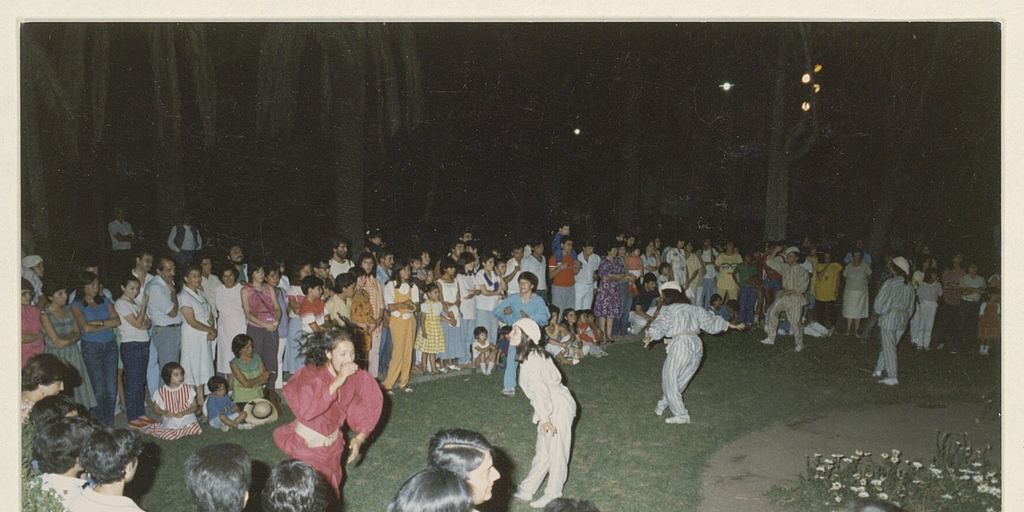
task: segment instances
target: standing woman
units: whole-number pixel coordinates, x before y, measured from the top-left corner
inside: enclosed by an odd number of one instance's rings
[[[598,326],[601,331],[611,336],[614,320],[620,316],[620,310],[619,283],[628,275],[621,260],[617,258],[618,250],[617,244],[613,243],[609,246],[606,256],[599,264],[597,269],[600,282],[594,303],[594,312],[598,320]]]
[[[238,281],[238,269],[233,265],[227,265],[220,273],[221,284],[217,285],[216,296],[218,315],[216,350],[216,371],[227,379],[230,387],[232,379],[228,378],[232,375],[230,363],[234,356],[232,349],[232,341],[237,334],[246,334],[246,318],[242,306],[241,291],[243,287]]]
[[[527,476],[519,485],[514,497],[529,502],[547,475],[547,484],[542,497],[530,503],[532,508],[541,508],[554,499],[561,497],[567,475],[572,441],[572,425],[577,409],[577,405],[570,392],[562,383],[562,376],[550,356],[540,344],[541,332],[537,322],[525,318],[514,322],[509,338],[510,345],[517,347],[516,359],[519,364],[519,385],[529,399],[534,411],[532,422],[537,425],[536,451]]]
[[[31,355],[43,353],[44,349],[44,343],[40,318],[41,312],[39,308],[32,304],[35,297],[35,290],[32,284],[26,278],[21,279],[21,367],[23,367]]]
[[[306,365],[296,371],[284,386],[283,392],[295,416],[295,420],[274,430],[273,437],[278,447],[290,457],[305,461],[325,477],[335,492],[335,498],[340,497],[340,484],[343,474],[340,460],[346,445],[339,429],[345,424],[356,434],[348,443],[349,455],[345,463],[350,463],[356,459],[363,443],[376,426],[382,412],[383,398],[379,385],[369,373],[359,369],[355,361],[354,333],[348,328],[317,332],[303,337],[302,347]]]
[[[84,362],[95,392],[97,404],[92,411],[93,418],[105,425],[112,425],[115,405],[117,400],[117,381],[118,349],[113,328],[120,326],[120,318],[114,308],[113,302],[100,293],[100,286],[98,276],[91,272],[81,272],[78,277],[77,296],[71,307],[73,317],[82,337],[81,349]]]
[[[302,303],[305,299],[305,295],[300,288],[302,280],[313,273],[312,263],[304,262],[295,266],[289,278],[289,285],[285,293],[288,322],[288,333],[281,371],[290,375],[303,365],[304,360],[300,351],[300,344],[302,332],[302,324],[299,313]]]
[[[54,354],[66,361],[80,373],[82,384],[74,388],[74,398],[76,402],[84,405],[90,409],[96,405],[96,401],[91,381],[84,363],[80,347],[78,342],[81,338],[81,334],[72,316],[70,309],[67,305],[68,292],[65,286],[48,283],[43,284],[43,294],[47,301],[47,305],[40,316],[40,321],[44,337],[44,353]]]
[[[282,314],[273,289],[265,280],[267,267],[261,262],[251,262],[248,266],[248,282],[244,284],[241,293],[242,306],[247,321],[246,334],[252,339],[255,352],[259,354],[271,376],[266,388],[268,398],[275,406],[280,414],[281,410],[278,398],[273,386],[278,371],[277,360],[278,339],[277,328]]]
[[[291,322],[289,316],[285,313],[288,308],[288,300],[286,297],[286,291],[282,284],[283,278],[280,266],[276,265],[267,269],[267,282],[274,290],[273,294],[281,312],[279,325],[277,331],[279,341],[277,355],[277,365],[280,370],[277,374],[276,380],[273,384],[276,389],[280,389],[283,384],[283,370],[284,354],[287,346],[290,342],[290,326]]]
[[[440,275],[437,282],[441,290],[441,299],[443,310],[443,315],[455,320],[455,325],[450,325],[447,321],[441,324],[445,342],[445,350],[436,354],[442,361],[439,371],[444,373],[450,370],[459,370],[458,359],[468,356],[467,346],[463,339],[462,331],[460,327],[462,322],[459,305],[460,301],[460,293],[459,286],[455,278],[457,263],[450,258],[445,257],[440,260]]]
[[[814,266],[814,274],[816,278],[812,292],[816,301],[815,306],[818,311],[815,315],[818,321],[830,329],[835,329],[836,320],[836,307],[837,293],[842,267],[839,263],[832,260],[831,250],[825,249],[818,252],[820,260]]]
[[[646,244],[644,253],[641,257],[643,264],[643,274],[649,273],[653,273],[657,275],[661,263],[661,259],[657,250],[655,241],[651,240]]]
[[[400,388],[407,392],[413,391],[407,385],[409,379],[413,346],[416,330],[416,315],[420,300],[418,287],[410,281],[411,271],[409,262],[404,258],[398,258],[393,265],[391,277],[384,290],[384,298],[391,316],[389,320],[392,337],[392,352],[383,386],[384,390],[393,395],[392,387],[397,381]]]
[[[476,325],[487,328],[487,338],[489,342],[496,343],[497,338],[498,322],[497,317],[493,315],[493,310],[501,298],[501,294],[508,287],[495,270],[495,264],[496,260],[494,254],[485,254],[481,259],[481,267],[476,276],[478,294],[475,299],[476,315]]]
[[[370,348],[366,355],[368,359],[368,370],[373,377],[379,378],[381,373],[379,353],[383,328],[385,305],[382,286],[379,280],[375,278],[375,273],[376,260],[371,252],[364,252],[359,257],[358,266],[362,268],[366,277],[362,283],[362,289],[369,298],[371,309],[371,316],[369,324],[371,328],[369,332],[370,338]]]
[[[149,297],[144,292],[140,298],[141,283],[136,276],[129,273],[121,285],[122,295],[115,303],[115,309],[122,320],[119,329],[121,339],[120,354],[123,365],[124,383],[124,396],[129,426],[140,429],[157,422],[148,418],[145,411],[145,401],[146,373],[148,364],[150,347],[150,337],[149,330],[152,325],[147,313],[147,309]]]
[[[184,320],[181,331],[181,363],[185,374],[184,384],[194,386],[199,410],[203,410],[205,398],[204,390],[207,382],[214,374],[213,347],[218,335],[210,306],[200,288],[201,280],[201,272],[199,266],[194,263],[189,263],[184,266],[182,291],[178,295],[179,308]]]
[[[362,368],[368,368],[369,362],[364,358],[371,347],[371,333],[375,328],[370,300],[365,288],[365,280],[369,278],[361,267],[354,266],[348,270],[348,274],[353,281],[354,286],[350,304],[350,314],[349,319],[356,335],[357,361]],[[335,325],[340,329],[341,325]]]
[[[898,384],[896,347],[905,330],[914,311],[916,293],[910,282],[910,264],[904,257],[896,257],[886,264],[892,277],[885,281],[876,296],[874,308],[879,317],[878,324],[881,331],[881,343],[882,347],[875,370],[872,377],[881,378],[884,370],[886,377],[878,383],[894,386]]]
[[[843,269],[842,278],[845,283],[843,297],[842,313],[847,322],[846,334],[856,336],[860,328],[860,320],[868,317],[869,310],[868,289],[868,280],[871,274],[871,269],[869,265],[863,262],[863,252],[856,248],[852,253],[852,261]]]
[[[462,319],[460,323],[461,339],[465,347],[466,356],[458,358],[460,363],[472,363],[470,346],[474,339],[473,333],[476,326],[476,298],[480,293],[474,275],[474,269],[477,259],[473,253],[466,251],[460,255],[458,263],[456,280],[458,284],[460,300],[459,308]]]

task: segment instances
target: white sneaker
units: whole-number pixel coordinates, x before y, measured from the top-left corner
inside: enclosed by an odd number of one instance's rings
[[[879,381],[880,384],[886,384],[884,385],[894,386],[898,384],[898,380],[896,378],[888,377],[890,378],[886,378]]]
[[[405,393],[409,393],[413,392],[413,389],[409,387],[405,387],[403,388],[402,388]]]
[[[655,412],[656,415],[661,416],[663,415],[665,408],[661,407],[656,407],[654,412]]]
[[[537,509],[541,509],[545,507],[553,499],[549,498],[543,497],[530,503],[530,507]]]
[[[513,495],[513,498],[522,501],[532,501],[532,494],[527,494],[521,490],[517,490]]]
[[[230,427],[226,425],[224,425],[220,427],[220,430],[223,432],[228,432],[230,429]]]
[[[794,347],[794,352],[800,352],[804,349],[804,345],[803,344],[799,344]]]
[[[689,424],[691,421],[689,417],[673,416],[666,419],[664,423],[671,424]]]
[[[762,344],[769,345],[774,345],[774,340],[770,338],[766,338],[760,341]]]
[[[507,396],[511,396],[509,397],[515,396],[515,388],[504,388],[501,392],[501,394]]]
[[[882,372],[878,371],[876,371],[872,373],[872,377],[877,379],[882,377]]]
[[[449,365],[448,368],[449,370],[454,371],[461,371],[461,368],[457,365]]]
[[[240,430],[250,430],[254,428],[254,425],[250,423],[240,423],[237,428]]]

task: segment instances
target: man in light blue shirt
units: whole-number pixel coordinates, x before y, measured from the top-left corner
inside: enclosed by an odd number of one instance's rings
[[[534,293],[537,285],[537,276],[530,272],[524,270],[518,279],[519,293],[511,295],[497,304],[493,311],[498,320],[509,325],[522,318],[529,318],[541,325],[546,325],[550,315],[546,303],[543,298]],[[515,396],[516,375],[518,364],[515,360],[516,350],[515,346],[510,346],[504,375],[502,395]]]

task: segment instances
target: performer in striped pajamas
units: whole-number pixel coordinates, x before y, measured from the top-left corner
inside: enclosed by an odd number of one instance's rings
[[[878,383],[894,386],[898,384],[896,346],[903,335],[914,310],[916,293],[909,279],[909,263],[904,257],[897,257],[887,264],[889,272],[894,276],[883,283],[875,300],[875,311],[879,316],[878,322],[881,332],[881,350],[873,377],[881,378],[884,370],[886,377]]]
[[[667,357],[662,370],[663,397],[658,401],[655,411],[661,417],[666,407],[671,409],[673,416],[666,419],[667,424],[683,424],[690,423],[690,417],[682,398],[682,394],[699,367],[704,348],[699,337],[701,329],[712,334],[724,331],[730,328],[740,330],[745,328],[744,324],[731,323],[705,309],[688,304],[677,281],[670,281],[661,285],[660,289],[664,302],[660,313],[648,327],[646,336],[643,341],[645,347],[649,346],[652,340],[667,338]]]
[[[165,384],[159,388],[152,398],[154,412],[162,416],[163,420],[161,424],[142,430],[159,438],[169,440],[177,439],[189,435],[197,435],[201,433],[201,429],[194,413],[198,410],[196,389],[190,385],[184,385],[184,371],[181,365],[176,362],[171,362],[164,365],[161,371],[161,376]]]

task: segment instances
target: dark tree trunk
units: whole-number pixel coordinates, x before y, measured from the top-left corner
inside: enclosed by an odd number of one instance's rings
[[[364,248],[364,166],[363,162],[364,130],[364,118],[366,107],[366,50],[367,38],[365,25],[355,24],[346,28],[351,38],[352,47],[342,49],[348,53],[345,67],[338,72],[341,85],[339,93],[340,107],[332,136],[336,140],[335,177],[335,187],[337,202],[337,212],[336,225],[338,230],[349,235],[355,248]]]
[[[181,144],[181,103],[177,65],[177,53],[175,49],[174,26],[160,24],[150,27],[150,47],[153,72],[155,120],[156,126],[154,160],[154,175],[157,193],[155,199],[156,215],[161,231],[179,221],[183,210],[184,193],[183,182]]]

